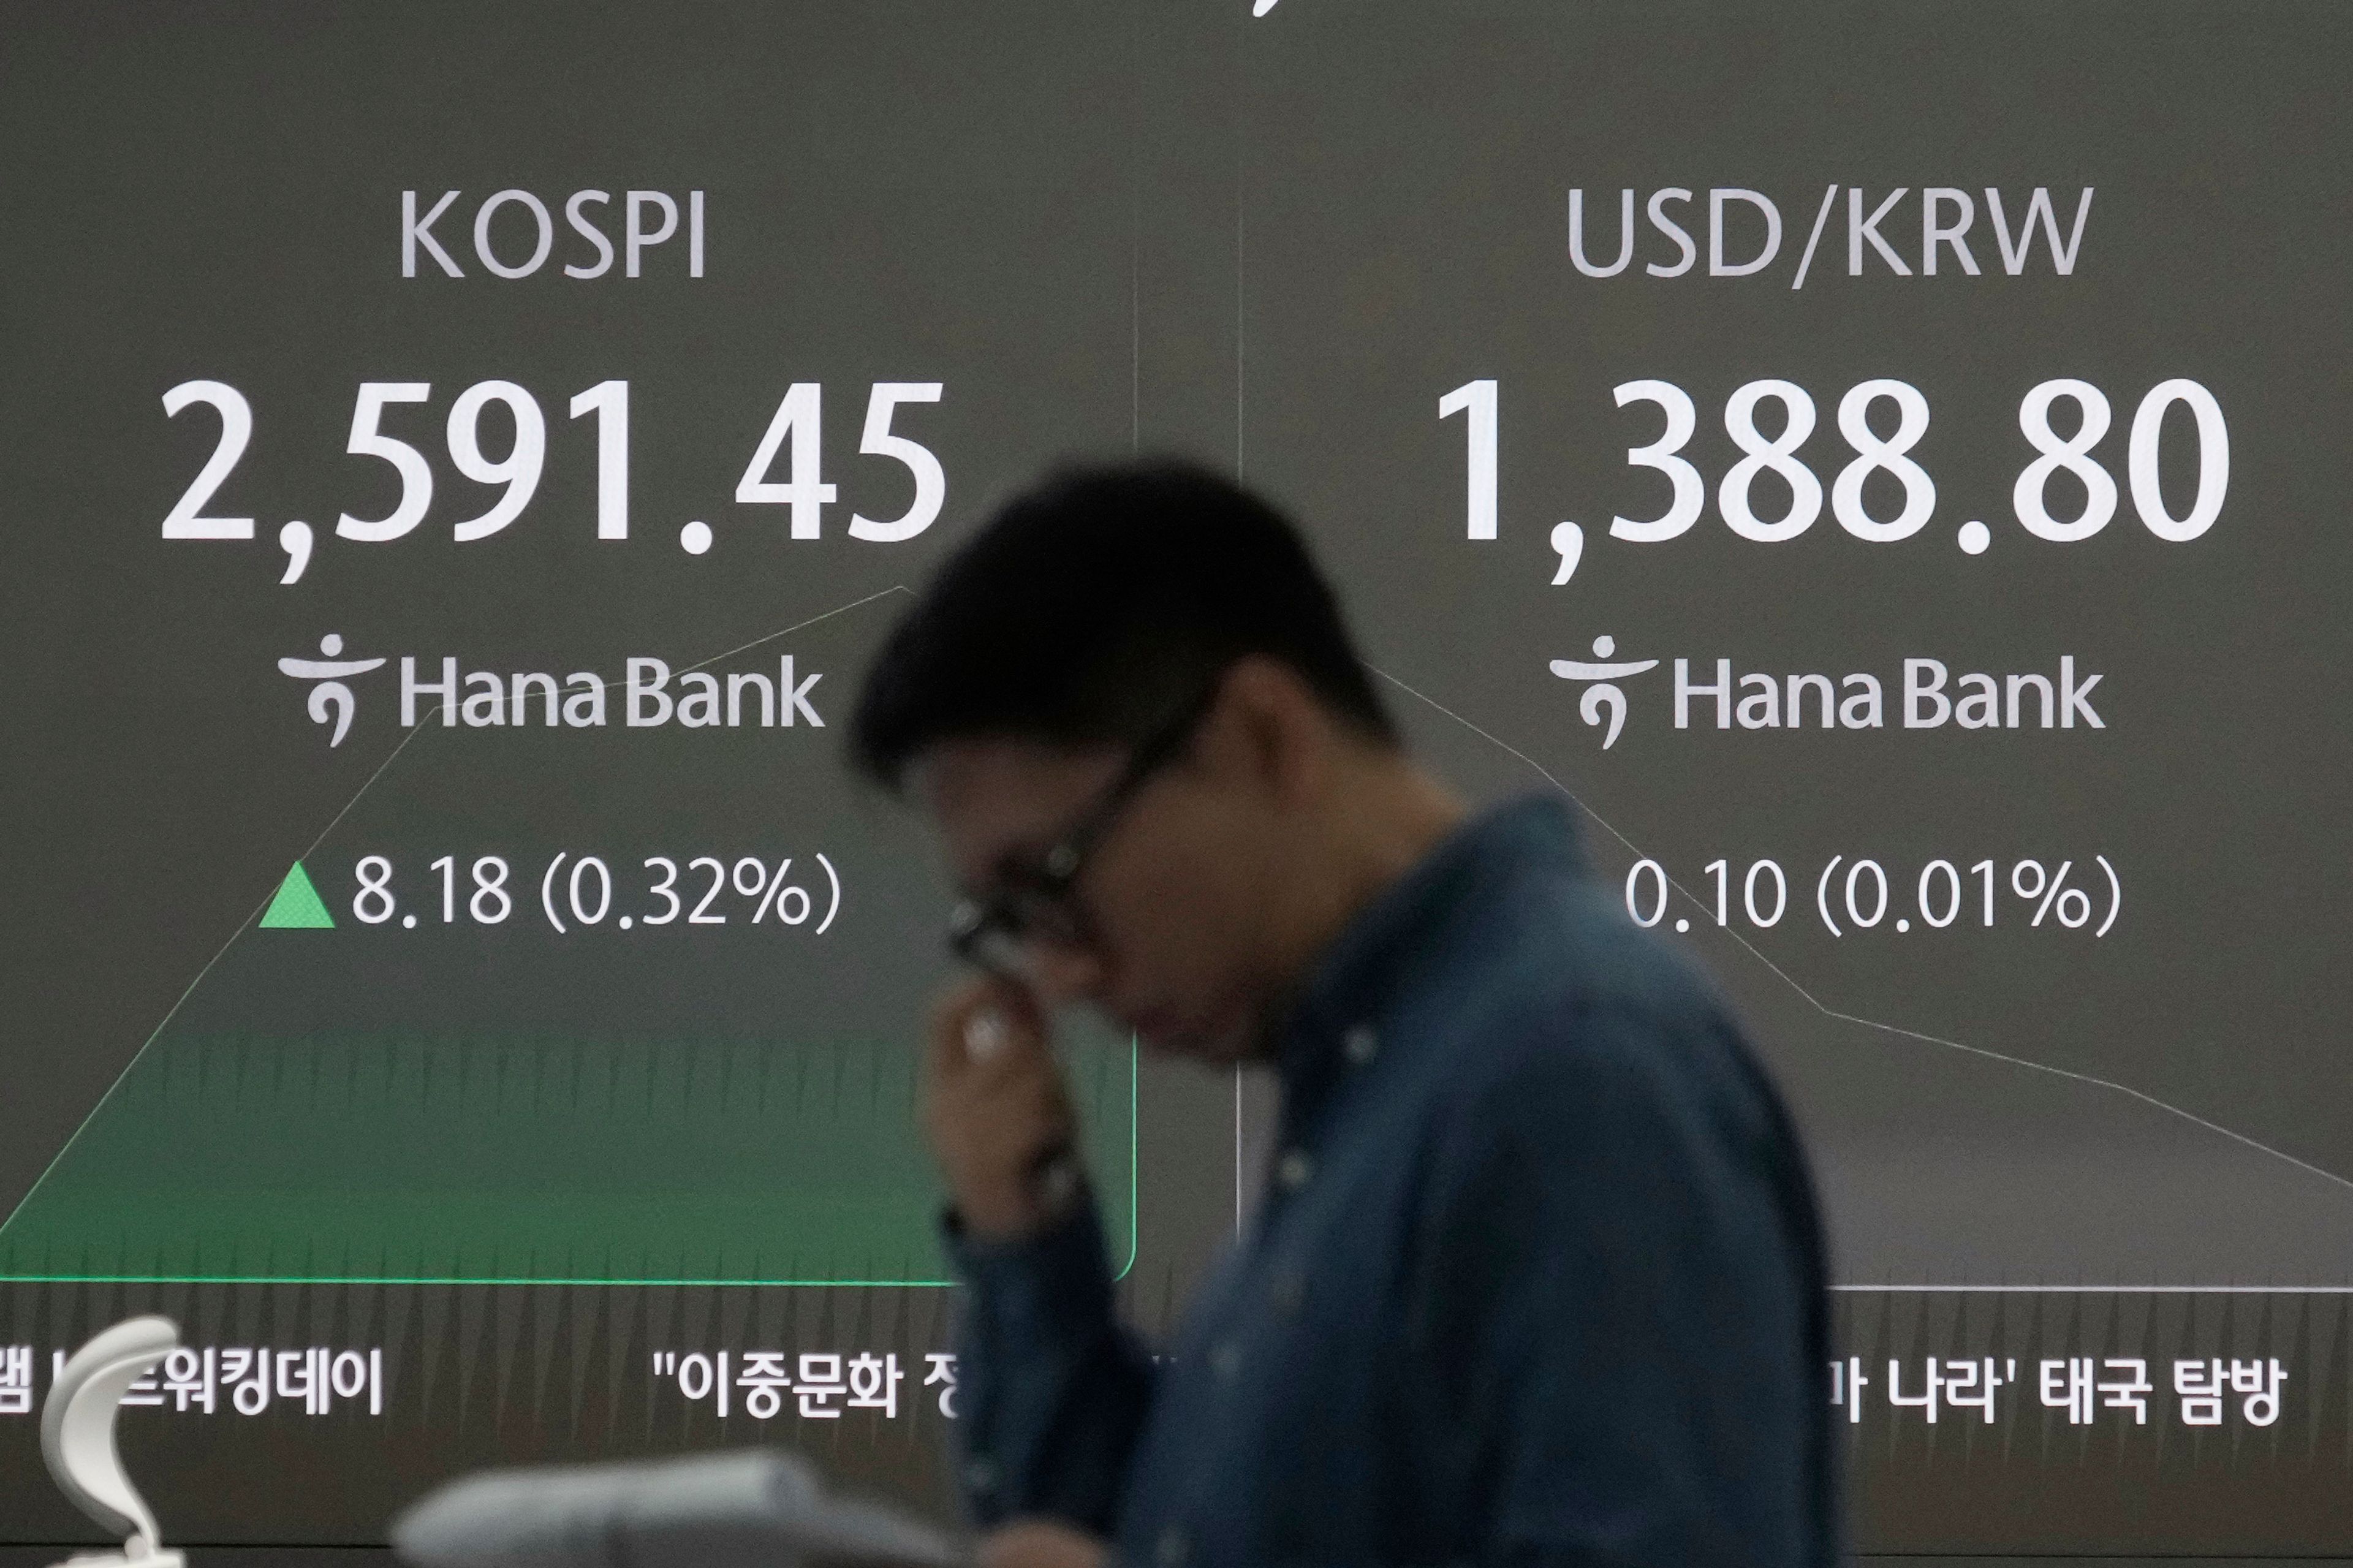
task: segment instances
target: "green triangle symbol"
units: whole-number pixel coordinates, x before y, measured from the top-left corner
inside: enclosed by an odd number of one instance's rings
[[[300,861],[294,863],[259,923],[263,929],[332,929],[335,923]]]

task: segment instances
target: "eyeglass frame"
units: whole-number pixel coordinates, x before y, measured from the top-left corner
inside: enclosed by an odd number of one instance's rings
[[[1005,966],[992,962],[983,950],[992,932],[1017,945],[1029,941],[1041,923],[1035,913],[1017,913],[1018,904],[1065,911],[1053,940],[1079,942],[1090,939],[1093,921],[1077,895],[1076,885],[1093,855],[1142,787],[1184,750],[1215,702],[1223,683],[1215,676],[1136,746],[1123,767],[1078,814],[1076,820],[1029,865],[1016,869],[987,895],[960,899],[951,912],[946,937],[951,951],[958,959],[993,973],[1006,974]]]

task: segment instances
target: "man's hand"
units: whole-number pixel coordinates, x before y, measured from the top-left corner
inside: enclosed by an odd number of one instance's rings
[[[1109,1557],[1105,1542],[1068,1525],[1043,1519],[1021,1519],[1007,1523],[983,1536],[976,1550],[976,1568],[1102,1568]]]
[[[960,985],[945,996],[934,1014],[922,1111],[925,1131],[967,1232],[986,1240],[1011,1240],[1040,1229],[1053,1217],[1038,1176],[1055,1153],[1071,1146],[1075,1123],[1049,1042],[1042,1010],[1028,990],[997,977],[979,977]]]

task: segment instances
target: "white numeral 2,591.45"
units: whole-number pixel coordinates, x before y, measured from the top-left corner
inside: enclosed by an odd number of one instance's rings
[[[489,380],[468,386],[450,405],[443,429],[449,463],[467,479],[504,489],[488,510],[451,525],[459,542],[479,541],[505,530],[527,508],[543,475],[546,455],[546,417],[533,393],[511,381]],[[733,494],[737,503],[788,505],[792,539],[818,538],[823,507],[836,500],[836,487],[821,478],[822,387],[816,382],[794,383],[782,399]],[[390,410],[431,401],[431,383],[364,381],[358,385],[345,451],[388,464],[399,480],[398,498],[385,515],[372,519],[342,512],[334,528],[338,536],[364,542],[387,542],[414,531],[431,508],[435,489],[434,468],[419,447],[383,428]],[[161,400],[168,416],[202,403],[219,414],[221,432],[217,446],[162,523],[162,537],[174,540],[252,540],[254,518],[206,516],[206,509],[241,460],[255,427],[250,404],[239,390],[217,380],[192,380],[171,388]],[[902,516],[881,521],[853,515],[848,531],[863,542],[895,542],[914,538],[938,519],[947,485],[939,458],[915,439],[892,432],[893,414],[902,405],[940,402],[942,383],[882,382],[871,385],[859,451],[904,466],[913,480],[913,498]],[[577,393],[568,404],[570,417],[596,416],[596,538],[627,540],[629,522],[629,384],[609,379]],[[513,435],[502,456],[484,452],[481,417],[493,403],[502,407]],[[782,450],[786,455],[787,479],[767,477]],[[308,525],[290,523],[303,533],[302,557],[308,554]]]

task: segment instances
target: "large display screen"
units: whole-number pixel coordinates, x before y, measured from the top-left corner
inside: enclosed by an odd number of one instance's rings
[[[931,568],[1009,490],[1064,458],[1183,454],[1263,489],[1308,531],[1415,749],[1474,801],[1546,791],[1575,801],[1596,871],[1729,994],[1805,1129],[1832,1233],[1838,1344],[1820,1393],[1847,1435],[1853,1542],[1865,1553],[2317,1555],[2353,1550],[2353,1088],[2345,1056],[2348,490],[2346,15],[2327,5],[1567,5],[1523,0],[869,0],[821,5],[21,5],[0,50],[0,643],[8,668],[0,996],[0,1542],[91,1539],[40,1472],[37,1410],[62,1354],[131,1311],[169,1312],[187,1344],[132,1396],[123,1443],[170,1540],[362,1545],[437,1480],[485,1465],[791,1444],[852,1484],[944,1512],[955,1376],[934,1179],[912,1126],[915,1059],[949,895],[919,819],[847,775],[839,740],[864,664]],[[1265,1146],[1269,1086],[1155,1062],[1131,1039],[1072,1018],[1062,1039],[1127,1311],[1164,1328],[1248,1210]]]

